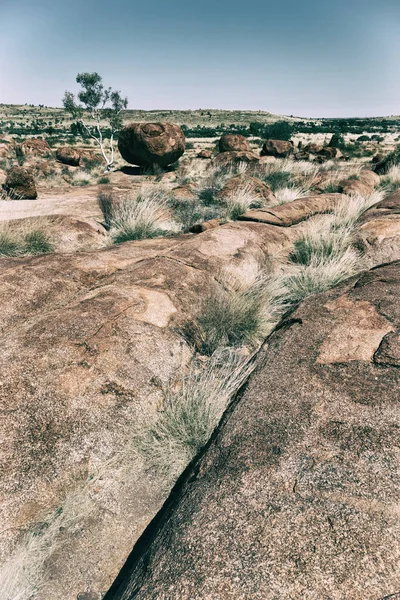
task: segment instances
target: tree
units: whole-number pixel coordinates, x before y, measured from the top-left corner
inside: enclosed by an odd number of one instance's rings
[[[93,73],[79,73],[76,78],[76,82],[82,87],[77,96],[79,103],[77,102],[73,93],[66,91],[63,100],[64,109],[81,125],[80,132],[85,131],[99,146],[103,157],[106,163],[106,170],[109,171],[114,161],[114,141],[115,135],[122,125],[122,110],[127,109],[128,99],[122,97],[121,92],[104,87],[101,76],[95,72]],[[104,122],[110,131],[109,148],[107,153],[104,139],[105,135]]]

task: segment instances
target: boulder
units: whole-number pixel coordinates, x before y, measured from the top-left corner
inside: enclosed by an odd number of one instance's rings
[[[33,199],[37,199],[37,192],[34,179],[30,172],[22,167],[16,166],[9,170],[3,187],[10,197],[18,200]]]
[[[156,164],[162,167],[166,167],[175,162],[182,156],[185,150],[185,137],[182,129],[177,125],[164,122],[156,123],[132,123],[125,126],[119,133],[118,147],[123,159],[132,164],[140,166],[151,166]]]
[[[103,600],[210,600],[289,600],[358,600],[397,599],[400,583],[399,565],[400,541],[399,395],[400,265],[398,261],[353,278],[336,289],[309,298],[279,326],[265,345],[256,370],[229,409],[207,448],[180,480],[168,502],[138,542],[115,583]]]
[[[337,159],[343,157],[343,154],[339,148],[329,146],[325,146],[325,147],[318,151],[317,155],[322,161]]]
[[[191,227],[190,226],[189,232],[194,233],[201,233],[221,226],[226,222],[224,219],[220,218],[216,218],[196,224]]]
[[[212,157],[212,152],[211,150],[203,149],[205,150],[201,150],[198,154],[197,157],[203,159],[211,159]]]
[[[294,145],[292,141],[276,140],[269,139],[264,142],[261,152],[261,156],[273,156],[277,158],[285,158],[292,155],[294,151]]]
[[[275,200],[273,193],[270,187],[259,179],[255,177],[243,176],[237,176],[228,180],[218,194],[218,198],[226,199],[232,194],[244,188],[249,189],[254,197],[260,200],[262,204]]]
[[[56,154],[56,159],[63,164],[70,166],[79,166],[81,159],[81,152],[77,149],[70,146],[65,146],[57,149]]]
[[[245,136],[238,134],[225,134],[220,137],[219,143],[219,151],[222,152],[232,151],[247,152],[251,152],[250,144]]]
[[[308,219],[315,215],[330,212],[345,196],[339,193],[328,193],[326,194],[318,194],[294,200],[294,201],[270,208],[257,208],[251,209],[239,217],[239,220],[254,221],[284,227],[290,227]]]
[[[51,155],[51,149],[46,140],[39,138],[30,138],[23,141],[17,148],[17,154],[24,156],[28,156],[31,155],[41,157],[45,157]]]
[[[213,160],[214,164],[221,167],[230,167],[233,165],[240,163],[252,163],[254,164],[259,162],[259,157],[251,152],[228,151],[217,154]]]
[[[304,147],[304,151],[309,153],[312,154],[318,154],[323,148],[323,146],[319,144],[315,143],[310,143]]]

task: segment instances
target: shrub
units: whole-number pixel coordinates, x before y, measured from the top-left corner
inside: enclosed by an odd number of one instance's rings
[[[108,184],[110,183],[110,179],[106,176],[102,176],[104,177],[100,177],[98,181],[98,184]]]

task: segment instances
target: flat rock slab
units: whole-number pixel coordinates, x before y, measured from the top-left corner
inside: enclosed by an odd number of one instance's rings
[[[344,196],[341,194],[331,193],[333,194],[321,194],[298,199],[290,203],[271,208],[251,209],[239,217],[240,220],[260,222],[278,226],[289,227],[307,219],[314,215],[331,211]]]
[[[400,466],[400,394],[399,345],[400,309],[400,262],[376,268],[343,284],[341,288],[307,299],[269,339],[258,367],[204,454],[190,470],[152,526],[138,543],[106,600],[278,600],[374,600],[397,597],[400,589]],[[355,333],[361,345],[357,348]]]

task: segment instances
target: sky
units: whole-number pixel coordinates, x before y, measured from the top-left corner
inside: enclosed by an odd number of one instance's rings
[[[400,0],[102,0],[0,0],[0,103],[60,105],[65,90],[77,91],[76,76],[77,72],[96,71],[102,75],[105,84],[122,91],[129,99],[129,108],[146,109],[192,109],[205,108],[241,110],[265,110],[276,114],[312,117],[380,116],[400,114]]]

